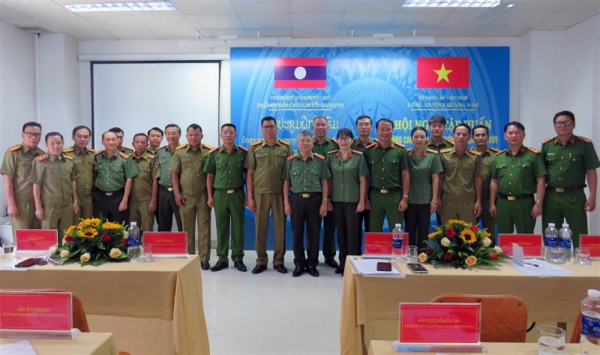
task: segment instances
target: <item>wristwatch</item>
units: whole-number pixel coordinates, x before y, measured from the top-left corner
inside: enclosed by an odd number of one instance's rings
[[[539,205],[542,205],[543,201],[541,200],[536,200],[535,203]]]
[[[404,198],[408,199],[409,196],[407,195],[403,195],[403,199]]]

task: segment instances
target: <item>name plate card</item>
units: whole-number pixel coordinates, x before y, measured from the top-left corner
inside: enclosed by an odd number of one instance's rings
[[[66,331],[70,332],[72,328],[72,294],[67,292],[46,292],[6,291],[0,291],[0,331]]]
[[[187,232],[145,232],[143,235],[143,241],[144,247],[151,246],[153,256],[187,256]]]
[[[481,305],[468,303],[401,303],[399,317],[399,333],[398,340],[400,344],[479,344],[480,340],[481,326]]]
[[[513,257],[513,244],[516,244],[523,248],[523,255],[527,258],[539,258],[543,256],[543,240],[542,235],[536,234],[499,234],[498,239],[498,245],[506,255]]]
[[[390,257],[392,254],[393,245],[392,247],[393,235],[392,233],[371,232],[367,232],[365,235],[365,247],[363,257]],[[406,253],[405,252],[408,241],[408,233],[402,233],[402,254]]]
[[[58,244],[58,235],[57,230],[40,230],[29,229],[25,230],[16,230],[16,235],[17,251],[47,251],[51,247]]]
[[[580,235],[580,248],[589,248],[590,252],[590,258],[596,260],[600,259],[600,235]]]

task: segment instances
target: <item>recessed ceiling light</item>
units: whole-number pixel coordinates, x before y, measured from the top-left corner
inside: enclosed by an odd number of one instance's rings
[[[418,8],[436,7],[449,8],[460,8],[495,7],[501,4],[501,0],[405,0],[403,7]]]
[[[123,2],[101,3],[84,3],[62,4],[63,7],[73,12],[98,12],[115,11],[119,12],[128,11],[175,11],[177,10],[173,4],[169,1],[149,1],[147,2]]]
[[[514,3],[510,3],[506,5],[507,8],[511,8],[515,6],[517,4]]]

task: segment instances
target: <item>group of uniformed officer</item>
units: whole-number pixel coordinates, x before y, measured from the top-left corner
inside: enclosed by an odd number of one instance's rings
[[[453,218],[481,224],[492,233],[498,228],[498,233],[532,233],[538,216],[542,215],[542,224],[569,222],[573,233],[574,245],[578,245],[579,235],[587,233],[587,213],[595,210],[598,157],[590,139],[574,135],[575,117],[570,111],[561,111],[552,120],[558,136],[544,140],[541,151],[524,146],[525,128],[520,122],[510,122],[504,128],[504,136],[510,147],[502,152],[488,146],[489,130],[483,125],[472,128],[463,123],[454,127],[453,140],[442,138],[447,122],[442,115],[429,118],[429,133],[420,126],[411,132],[414,148],[408,149],[393,141],[393,122],[383,117],[376,122],[376,140],[371,137],[372,119],[364,114],[356,119],[356,139],[348,129],[341,129],[337,136],[343,143],[327,137],[328,120],[320,115],[313,120],[313,133],[304,130],[298,137],[299,152],[294,155],[288,143],[277,138],[277,120],[271,116],[261,119],[262,138],[247,148],[235,145],[236,128],[232,123],[221,126],[222,145],[214,148],[202,143],[202,127],[192,123],[186,130],[187,144],[180,144],[181,128],[173,124],[134,135],[132,148],[123,147],[123,132],[118,126],[102,134],[103,149],[97,152],[87,147],[92,131],[86,126],[74,127],[72,135],[74,146],[64,149],[64,138],[57,131],[45,135],[47,154],[38,148],[42,133],[41,124],[34,122],[25,123],[22,130],[23,143],[8,148],[1,169],[13,229],[56,228],[61,233],[80,218],[103,217],[122,222],[136,221],[143,231],[152,231],[156,216],[159,231],[171,231],[174,217],[178,228],[188,233],[188,253],[195,253],[195,232],[198,225],[198,247],[202,269],[217,271],[228,267],[229,236],[232,237],[232,258],[235,268],[244,272],[244,205],[255,214],[256,265],[251,273],[258,274],[267,269],[268,260],[266,243],[270,217],[274,225],[273,268],[280,273],[288,273],[284,263],[286,214],[290,215],[294,237],[294,277],[306,273],[317,276],[321,224],[324,223],[323,252],[326,264],[342,274],[346,255],[361,254],[363,222],[367,231],[381,231],[386,217],[390,226],[406,221],[411,244],[420,243],[426,238],[430,213],[438,211],[438,224]],[[217,221],[217,263],[210,268],[210,208],[214,208]],[[335,261],[335,229],[337,225],[341,265]],[[466,147],[471,137],[475,143],[474,149]],[[305,228],[308,254],[304,250]],[[168,145],[160,147],[164,135]],[[590,193],[585,196],[586,179]]]

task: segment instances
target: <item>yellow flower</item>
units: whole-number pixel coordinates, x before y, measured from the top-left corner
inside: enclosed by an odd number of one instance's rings
[[[101,220],[97,218],[93,218],[91,219],[87,219],[85,220],[85,224],[86,224],[93,227],[98,227],[101,222]]]
[[[477,258],[474,256],[469,256],[465,261],[466,265],[470,266],[474,266],[477,262]]]
[[[111,230],[112,229],[121,229],[123,228],[121,224],[110,222],[106,221],[108,222],[104,222],[102,226],[103,229]]]
[[[73,225],[71,226],[67,229],[65,231],[65,235],[68,234],[70,234],[74,229],[75,231],[76,225]]]
[[[448,222],[448,224],[457,224],[465,226],[467,226],[467,223],[464,221],[456,219],[450,219]]]
[[[476,233],[469,229],[464,229],[459,236],[463,241],[469,244],[472,244],[476,242],[477,240]]]
[[[438,231],[432,233],[428,235],[429,240],[430,239],[434,239],[436,236],[441,234],[441,231],[438,230]]]
[[[98,233],[96,229],[92,228],[86,228],[80,232],[80,236],[83,238],[93,238],[98,235]]]
[[[491,233],[487,232],[489,231],[484,231],[484,235],[489,238],[490,236],[491,238]]]

